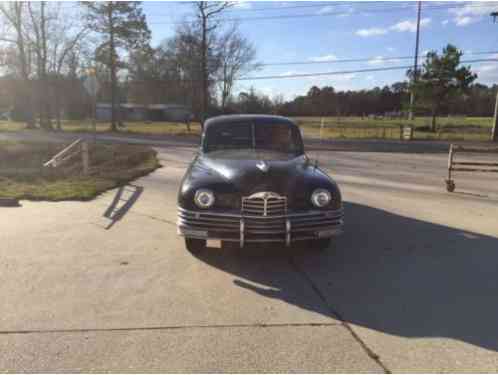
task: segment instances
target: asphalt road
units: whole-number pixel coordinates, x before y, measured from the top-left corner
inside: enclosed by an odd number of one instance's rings
[[[498,271],[498,176],[464,175],[456,177],[457,191],[449,195],[444,188],[446,155],[431,154],[409,154],[322,152],[318,155],[322,164],[341,185],[345,201],[346,231],[325,254],[303,248],[291,249],[268,247],[209,249],[197,258],[187,252],[175,231],[177,186],[194,149],[186,144],[170,144],[158,149],[164,167],[124,188],[107,192],[91,202],[22,202],[20,208],[0,208],[0,371],[11,372],[119,371],[288,372],[443,372],[498,371]]]

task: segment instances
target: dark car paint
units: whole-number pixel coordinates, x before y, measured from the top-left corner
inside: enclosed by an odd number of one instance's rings
[[[209,209],[213,211],[232,209],[237,209],[241,198],[262,191],[271,191],[287,197],[289,210],[308,210],[314,208],[310,201],[312,191],[318,188],[328,189],[332,193],[333,201],[325,209],[339,209],[342,204],[340,191],[336,183],[323,171],[314,164],[305,154],[297,155],[291,155],[259,150],[228,150],[205,153],[201,150],[196,156],[190,165],[181,183],[181,187],[178,196],[178,203],[181,208],[192,210],[198,210],[193,201],[195,191],[201,188],[209,189],[214,192],[216,200],[214,206]],[[241,116],[246,120],[269,123],[277,121],[281,123],[283,118],[270,116]],[[218,123],[232,122],[231,117],[239,118],[239,116],[222,116],[223,120],[219,118],[206,122],[205,126],[214,126]],[[269,167],[267,172],[262,171],[257,165],[263,160]],[[289,126],[298,126],[289,120],[285,119]]]

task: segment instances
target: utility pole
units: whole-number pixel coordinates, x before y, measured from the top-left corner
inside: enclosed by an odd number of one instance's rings
[[[493,125],[491,139],[494,143],[498,141],[498,92],[497,92],[494,115],[493,121]],[[493,17],[493,22],[497,23],[496,22],[496,20],[498,16],[498,12],[496,11],[490,14],[491,17]]]
[[[421,1],[418,1],[417,21],[416,36],[415,54],[414,61],[414,66],[413,85],[417,81],[418,71],[418,63],[419,41],[420,28],[421,8]],[[413,120],[414,116],[414,108],[415,96],[413,88],[412,88],[410,96],[409,120]]]

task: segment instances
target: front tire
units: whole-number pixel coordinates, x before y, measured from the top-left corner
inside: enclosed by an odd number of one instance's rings
[[[185,245],[188,251],[192,253],[193,254],[198,254],[203,251],[206,247],[206,240],[199,239],[185,238]]]

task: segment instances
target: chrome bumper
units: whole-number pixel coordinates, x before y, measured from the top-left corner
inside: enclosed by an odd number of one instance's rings
[[[200,239],[214,239],[224,241],[239,242],[242,248],[245,243],[276,242],[284,243],[288,246],[295,241],[328,238],[342,233],[343,221],[343,209],[326,211],[317,210],[290,214],[279,216],[256,216],[231,213],[222,213],[205,211],[191,211],[178,207],[178,234],[185,237]]]

